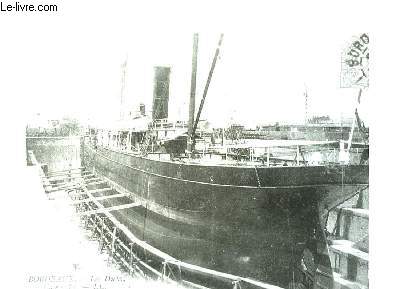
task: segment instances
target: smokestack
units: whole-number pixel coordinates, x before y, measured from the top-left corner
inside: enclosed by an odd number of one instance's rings
[[[153,110],[152,114],[153,120],[162,119],[168,118],[168,113],[169,91],[170,71],[170,67],[165,67],[157,66],[153,69],[155,69],[154,83],[153,98]]]

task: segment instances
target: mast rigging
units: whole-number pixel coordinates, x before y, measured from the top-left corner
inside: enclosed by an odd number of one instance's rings
[[[223,34],[221,34],[219,40],[217,48],[215,52],[215,53],[208,77],[203,93],[203,95],[195,121],[193,126],[192,131],[190,138],[194,141],[194,138],[197,127],[200,117],[204,104],[205,100],[211,80],[215,67],[218,56],[220,51],[220,47],[223,39]],[[192,144],[192,150],[194,146]]]

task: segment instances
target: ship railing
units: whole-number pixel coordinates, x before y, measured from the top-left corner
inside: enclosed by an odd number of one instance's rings
[[[171,123],[168,122],[168,119],[164,118],[166,119],[158,119],[153,121],[152,128],[158,129],[159,128],[167,128]]]
[[[154,121],[152,125],[150,125],[150,129],[159,130],[171,130],[187,128],[187,123],[182,121],[168,122],[168,120],[166,119],[160,119],[162,120],[158,120]]]
[[[220,145],[204,146],[196,155],[203,158],[214,155],[220,155],[226,160],[231,157],[241,160],[243,164],[250,163],[261,164],[263,166],[296,166],[319,165],[330,165],[332,164],[347,163],[341,160],[341,154],[346,153],[351,157],[350,163],[359,163],[359,159],[365,148],[354,148],[344,151],[334,146],[334,142],[327,143],[333,146],[326,146],[324,142],[306,145],[290,145],[284,146],[280,145],[274,146],[250,146],[246,144],[237,144],[221,146]]]

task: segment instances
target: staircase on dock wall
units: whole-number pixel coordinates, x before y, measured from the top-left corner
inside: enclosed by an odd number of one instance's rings
[[[355,197],[349,200],[330,212],[327,223],[328,240],[330,244],[329,249],[329,253],[334,274],[334,289],[363,289],[369,287],[368,271],[369,267],[369,194],[367,189]]]

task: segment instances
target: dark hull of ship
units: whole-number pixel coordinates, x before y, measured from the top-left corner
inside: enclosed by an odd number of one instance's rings
[[[129,198],[141,203],[141,206],[113,212],[113,214],[137,236],[153,246],[179,260],[209,268],[285,287],[294,279],[303,278],[298,273],[304,266],[304,252],[306,248],[313,253],[312,264],[306,261],[307,269],[317,282],[328,288],[332,286],[332,272],[327,250],[327,244],[323,230],[324,226],[323,213],[347,198],[359,189],[368,185],[368,166],[348,166],[272,167],[248,167],[196,165],[175,162],[157,161],[146,158],[102,148],[96,149],[83,145],[83,164],[89,169],[93,169],[121,189],[130,193]],[[115,205],[129,201],[128,199],[113,199],[104,202],[108,205]]]

